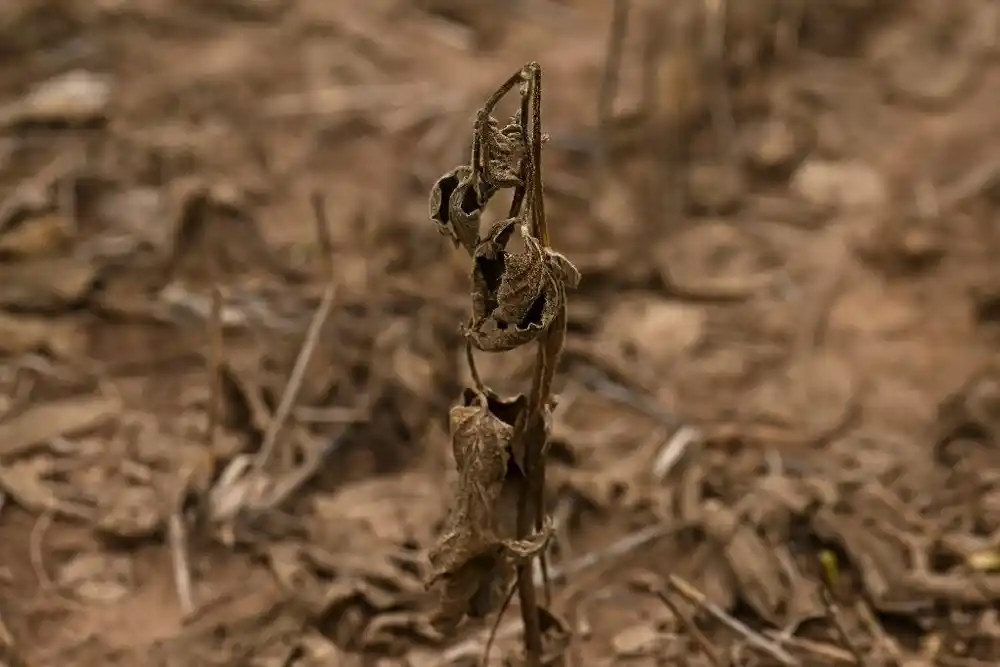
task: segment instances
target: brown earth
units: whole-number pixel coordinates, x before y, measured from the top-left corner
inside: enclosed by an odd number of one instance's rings
[[[614,3],[585,0],[484,1],[167,0],[8,0],[0,12],[0,665],[328,665],[459,665],[479,660],[488,622],[468,622],[448,637],[436,633],[426,553],[442,529],[454,477],[446,418],[466,379],[459,331],[467,298],[466,265],[427,217],[427,192],[437,176],[466,160],[471,120],[490,90],[531,59],[544,69],[547,203],[555,244],[584,274],[570,301],[568,346],[558,376],[549,477],[554,524],[552,605],[574,635],[566,656],[579,665],[783,664],[990,665],[1000,656],[1000,399],[1000,7],[992,0],[895,0],[630,3],[616,85],[603,87]],[[332,301],[284,429],[268,433],[313,315],[328,287],[309,196],[323,193],[334,260]],[[524,388],[528,364],[486,355],[481,370],[498,389]],[[517,615],[508,612],[492,660],[520,656]]]

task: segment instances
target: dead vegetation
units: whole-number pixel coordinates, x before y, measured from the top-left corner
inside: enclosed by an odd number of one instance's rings
[[[531,566],[536,555],[547,578],[545,550],[552,532],[545,516],[545,464],[553,403],[552,382],[566,336],[566,291],[578,287],[580,274],[566,258],[551,249],[545,213],[541,154],[543,138],[541,126],[542,74],[538,63],[529,63],[496,91],[476,117],[470,164],[452,170],[433,185],[429,203],[431,218],[472,257],[472,316],[465,330],[467,359],[474,386],[464,391],[462,404],[451,409],[450,424],[453,454],[459,476],[454,506],[444,533],[429,556],[435,568],[434,581],[444,581],[442,608],[436,624],[450,634],[464,617],[480,618],[495,610],[504,598],[516,571],[528,666],[537,667],[558,660],[563,649],[543,646],[542,617],[554,625],[552,613],[538,608]],[[536,341],[538,349],[529,394],[501,397],[483,383],[475,364],[473,348],[490,353],[507,352]],[[485,235],[480,233],[480,216],[492,197],[502,189],[512,189],[508,217],[490,224]],[[515,114],[504,127],[491,115],[503,97],[516,87],[522,100]],[[507,250],[514,231],[520,232],[521,251]],[[557,643],[562,644],[568,634],[564,627],[556,627]]]
[[[47,10],[16,0],[0,13],[0,224],[0,667],[63,665],[455,666],[474,664],[583,665],[870,665],[982,667],[1000,659],[1000,481],[995,473],[1000,423],[997,121],[1000,14],[990,1],[589,2],[448,2],[54,2]]]

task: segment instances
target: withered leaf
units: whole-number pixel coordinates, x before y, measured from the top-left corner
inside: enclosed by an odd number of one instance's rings
[[[494,188],[510,188],[522,184],[518,174],[519,164],[526,151],[526,141],[521,127],[519,113],[502,128],[497,119],[490,116],[486,123],[483,142],[480,147],[484,165],[484,179]]]
[[[493,223],[487,234],[479,243],[473,254],[472,282],[473,286],[473,318],[474,326],[487,318],[498,307],[497,296],[506,268],[507,254],[506,249],[519,218],[507,218]]]
[[[466,388],[460,404],[452,408],[450,416],[453,452],[459,476],[454,503],[445,531],[429,555],[434,573],[428,585],[443,582],[441,606],[435,621],[436,627],[445,632],[453,629],[466,616],[478,617],[487,614],[502,600],[516,564],[531,557],[544,547],[550,531],[545,530],[523,539],[516,539],[516,501],[524,480],[517,468],[511,465],[511,443],[517,418],[528,408],[525,396],[502,397],[489,390],[482,393]]]
[[[0,236],[0,257],[6,259],[17,259],[56,256],[66,250],[72,236],[71,227],[58,213],[47,213],[39,215],[31,215],[11,226]]]
[[[473,272],[473,294],[474,316],[472,325],[466,333],[478,349],[488,352],[508,351],[532,341],[545,331],[564,306],[566,287],[576,288],[580,279],[579,271],[562,255],[543,247],[537,239],[530,235],[522,221],[522,235],[525,246],[523,252],[511,253],[503,249],[500,241],[510,234],[505,226],[497,230],[499,241],[489,237],[481,243],[475,254],[476,260]]]
[[[507,475],[511,441],[517,416],[527,407],[527,399],[522,395],[510,398],[498,396],[488,389],[484,395],[467,388],[463,393],[461,404],[450,410],[450,426],[453,454],[459,475],[454,506],[449,517],[447,530],[429,556],[438,576],[456,569],[466,562],[497,547],[498,543],[497,507]]]
[[[498,324],[529,326],[537,321],[541,313],[536,310],[540,306],[544,308],[544,297],[548,289],[551,276],[545,255],[539,242],[525,233],[524,238],[525,249],[521,252],[508,254],[505,264],[505,270],[497,294],[498,307],[492,315]]]
[[[547,263],[554,274],[563,284],[565,288],[574,289],[578,287],[581,280],[581,274],[577,267],[562,254],[546,247],[545,251]]]
[[[450,237],[456,246],[461,245],[472,255],[477,245],[479,234],[479,222],[484,208],[497,189],[476,179],[472,167],[463,164],[440,177],[432,186],[428,202],[428,212],[431,219],[437,223],[439,233]]]
[[[120,408],[118,402],[101,397],[82,397],[78,396],[44,404],[35,405],[18,414],[5,419],[0,424],[0,459],[11,458],[22,454],[39,444],[44,443],[56,437],[76,434],[94,428],[111,419]]]
[[[16,262],[0,262],[0,307],[27,310],[39,310],[66,308],[82,302],[99,277],[101,267],[84,260],[67,256],[63,257],[39,257]]]

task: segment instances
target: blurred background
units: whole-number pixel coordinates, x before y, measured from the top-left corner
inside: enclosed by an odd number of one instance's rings
[[[426,552],[444,529],[454,471],[446,417],[467,379],[459,329],[470,302],[467,259],[428,220],[428,190],[439,176],[468,160],[473,118],[490,93],[529,60],[542,65],[546,203],[554,245],[580,268],[584,281],[570,296],[568,343],[559,369],[548,482],[556,533],[551,552],[554,610],[574,637],[568,655],[576,665],[712,664],[698,634],[735,664],[855,664],[857,652],[883,664],[987,665],[1000,658],[995,606],[1000,599],[999,367],[996,360],[1000,299],[1000,7],[996,0],[509,0],[4,0],[0,13],[0,665],[475,665],[490,622],[467,622],[454,637],[435,631]],[[532,357],[480,355],[482,374],[500,392],[526,391]],[[493,661],[518,656],[517,613],[503,620]],[[686,602],[670,607],[648,591],[652,581]]]

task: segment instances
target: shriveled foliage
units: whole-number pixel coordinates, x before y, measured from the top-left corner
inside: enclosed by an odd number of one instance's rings
[[[453,168],[436,181],[429,196],[429,215],[443,233],[471,256],[471,315],[463,329],[471,378],[475,386],[465,390],[461,403],[450,410],[450,431],[459,480],[448,525],[430,556],[434,571],[430,583],[439,585],[443,594],[436,625],[444,632],[453,631],[465,617],[483,617],[502,605],[516,573],[524,627],[527,664],[539,665],[550,651],[545,651],[530,566],[534,557],[544,557],[551,527],[544,514],[544,456],[550,426],[551,382],[564,343],[566,327],[566,292],[579,284],[580,274],[570,261],[551,248],[545,216],[541,167],[541,68],[531,62],[505,82],[487,101],[475,120],[470,164]],[[474,350],[490,353],[506,352],[531,343],[538,348],[532,384],[528,393],[503,398],[483,383],[475,366]],[[483,210],[494,196],[505,190],[512,191],[508,216],[481,229]],[[517,87],[521,103],[514,116],[503,123],[492,116],[499,101]],[[515,252],[507,248],[515,232],[521,234],[523,249]]]

